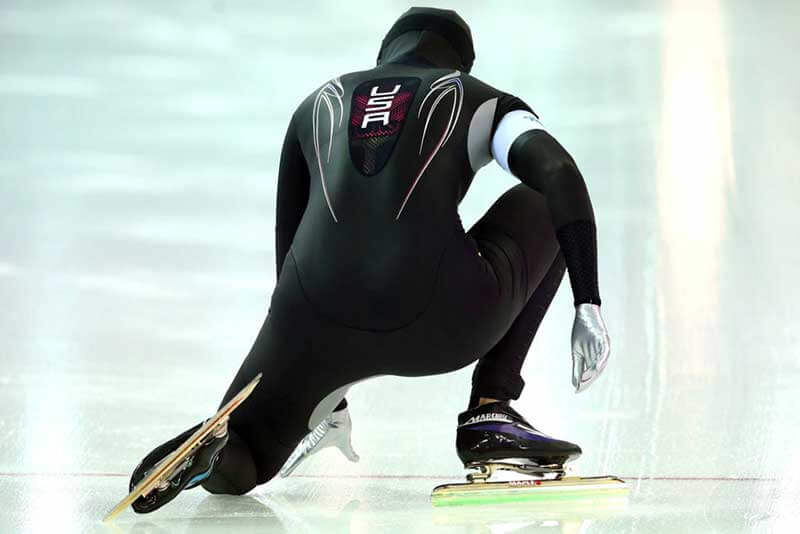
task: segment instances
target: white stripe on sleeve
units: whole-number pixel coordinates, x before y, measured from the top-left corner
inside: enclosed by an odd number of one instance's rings
[[[500,166],[511,173],[508,163],[508,155],[513,142],[524,132],[536,129],[544,130],[544,127],[534,114],[526,110],[515,110],[505,114],[499,122],[491,142],[491,151],[493,156]]]

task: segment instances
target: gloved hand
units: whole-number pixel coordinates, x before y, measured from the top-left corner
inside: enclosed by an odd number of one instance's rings
[[[284,464],[279,473],[282,478],[289,476],[305,459],[327,447],[336,447],[352,462],[358,462],[360,458],[353,449],[351,441],[352,425],[348,410],[344,408],[343,410],[333,412],[319,423],[317,427],[304,437]]]
[[[572,354],[573,362],[572,383],[578,393],[584,390],[601,374],[607,363],[610,353],[610,341],[608,333],[600,312],[600,305],[584,303],[577,306],[572,333]]]

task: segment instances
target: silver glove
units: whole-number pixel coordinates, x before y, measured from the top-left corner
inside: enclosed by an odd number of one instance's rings
[[[359,457],[353,449],[351,441],[352,424],[347,407],[345,409],[333,412],[304,437],[287,460],[279,473],[281,477],[287,477],[308,457],[325,448],[335,446],[352,462],[359,462]]]
[[[610,339],[600,311],[600,305],[584,303],[577,306],[572,332],[572,356],[573,360],[572,383],[575,388],[576,393],[583,391],[600,375],[607,364],[610,353]]]

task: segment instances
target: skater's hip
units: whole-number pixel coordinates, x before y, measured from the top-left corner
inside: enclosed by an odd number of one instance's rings
[[[279,281],[272,296],[268,321],[272,322],[273,335],[283,339],[308,339],[302,348],[307,352],[310,345],[316,348],[306,356],[314,361],[321,358],[339,365],[358,367],[360,375],[353,378],[385,374],[415,376],[448,372],[467,365],[484,354],[500,338],[512,319],[510,300],[499,291],[496,276],[490,265],[480,254],[475,240],[462,232],[448,243],[438,262],[437,272],[428,295],[418,313],[409,319],[393,314],[392,309],[398,300],[390,296],[369,296],[352,281],[350,293],[340,292],[336,300],[326,301],[324,307],[310,297],[295,255],[291,250],[287,255]],[[341,318],[371,317],[367,324],[395,325],[391,328],[364,328]]]

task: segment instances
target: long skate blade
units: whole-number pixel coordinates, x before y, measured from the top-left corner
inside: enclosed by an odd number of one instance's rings
[[[623,480],[612,476],[601,477],[568,477],[552,480],[522,480],[503,482],[479,482],[441,485],[434,488],[431,497],[433,506],[463,505],[508,502],[528,500],[559,500],[626,495],[629,489]]]
[[[212,417],[203,424],[196,432],[169,455],[147,476],[140,481],[128,495],[113,508],[102,521],[107,522],[114,518],[138,498],[154,489],[162,479],[172,472],[196,446],[200,442],[225,420],[241,403],[245,401],[255,388],[262,377],[260,373],[234,397],[229,401]]]

